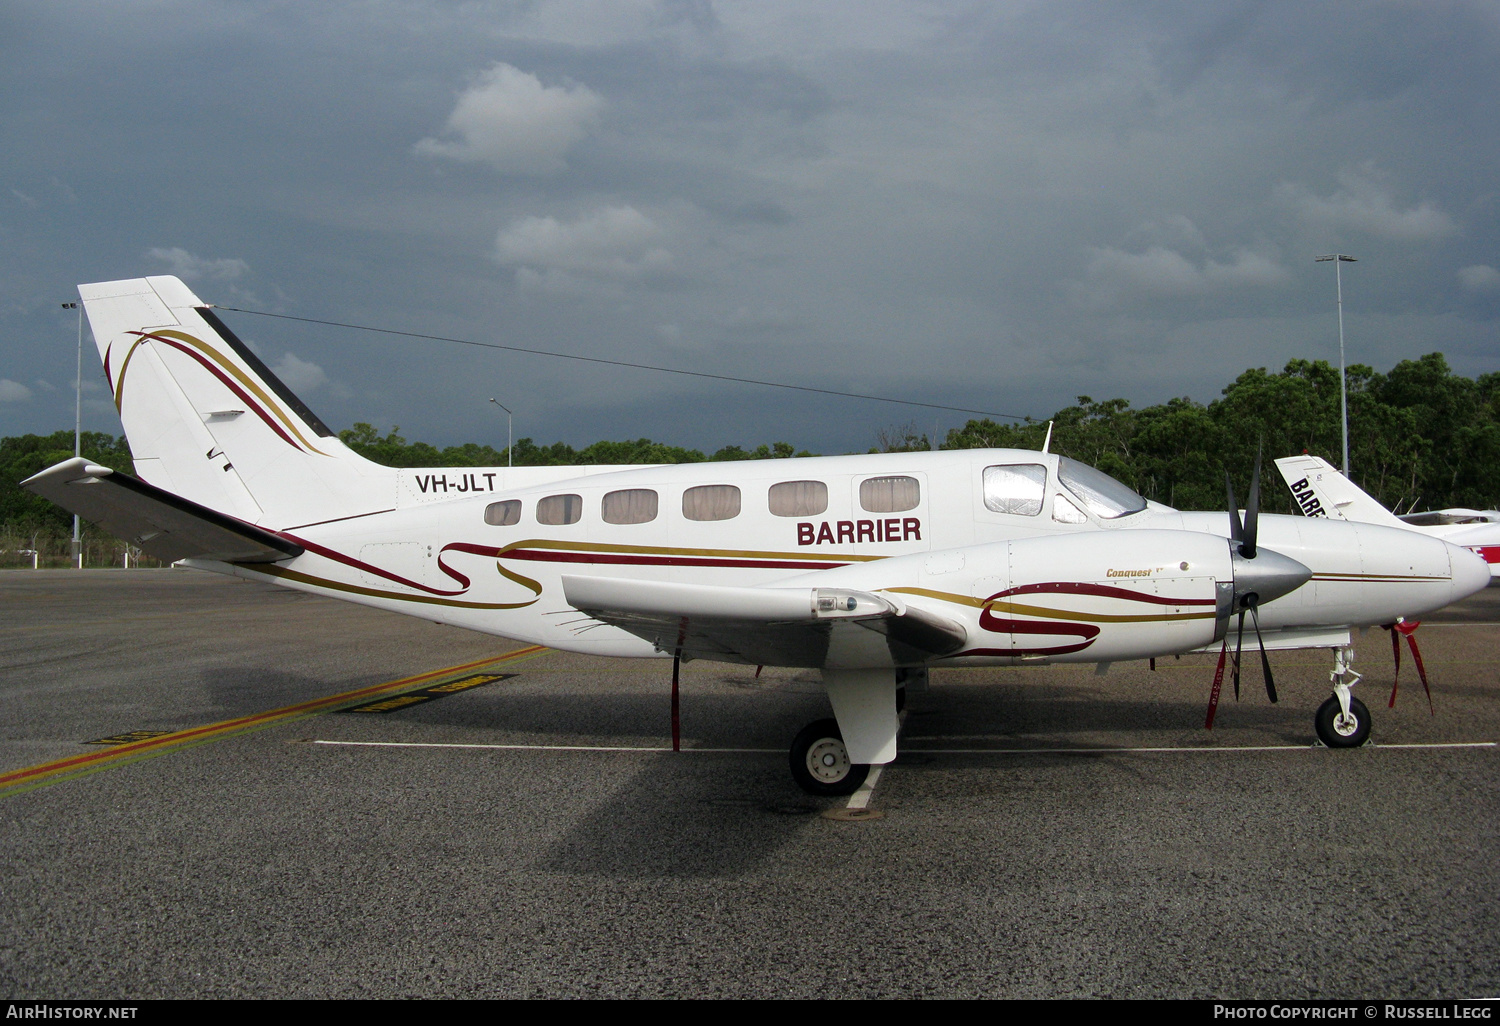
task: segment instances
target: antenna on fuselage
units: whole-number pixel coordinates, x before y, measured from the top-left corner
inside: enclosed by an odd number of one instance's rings
[[[1049,452],[1050,440],[1052,435],[1053,421],[1049,421],[1046,436],[1041,451],[1044,455]]]

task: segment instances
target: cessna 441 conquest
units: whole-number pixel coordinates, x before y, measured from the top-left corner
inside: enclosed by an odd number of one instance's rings
[[[1247,613],[1260,639],[1268,689],[1275,698],[1264,650],[1319,647],[1335,650],[1334,694],[1317,713],[1318,734],[1331,746],[1360,745],[1369,733],[1369,712],[1350,692],[1350,630],[1436,610],[1489,584],[1485,560],[1445,541],[1383,526],[1258,514],[1258,468],[1245,513],[1184,513],[1146,500],[1098,470],[1052,453],[1015,450],[968,450],[661,466],[390,469],[352,453],[177,277],[154,277],[79,286],[101,359],[134,456],[135,478],[75,457],[33,476],[25,486],[161,558],[561,649],[608,656],[694,658],[820,669],[835,716],[802,730],[791,747],[792,774],[813,794],[852,793],[869,769],[897,755],[899,681],[935,666],[1110,662],[1220,649],[1218,688],[1236,616],[1235,677]]]

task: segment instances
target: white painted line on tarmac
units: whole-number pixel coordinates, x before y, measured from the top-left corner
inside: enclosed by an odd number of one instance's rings
[[[947,748],[941,749],[905,748],[902,754],[997,754],[1020,755],[1059,754],[1066,755],[1089,754],[1153,754],[1253,752],[1273,752],[1277,751],[1302,752],[1317,750],[1320,745],[1273,745],[1267,746],[1163,747],[979,748]],[[1490,742],[1384,744],[1370,743],[1364,747],[1379,749],[1446,749],[1495,748],[1500,743]]]
[[[489,750],[601,752],[628,753],[653,753],[674,751],[670,746],[594,746],[572,745],[508,744],[392,742],[380,741],[358,741],[311,739],[310,743],[324,745],[370,747],[472,749]],[[684,753],[784,754],[784,749],[748,748],[706,748],[681,748]]]
[[[884,765],[873,765],[865,781],[850,798],[846,807],[850,809],[866,809],[873,795],[874,789],[884,769]]]

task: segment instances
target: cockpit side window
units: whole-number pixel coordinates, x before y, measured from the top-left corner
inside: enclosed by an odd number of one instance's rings
[[[1146,508],[1148,501],[1125,485],[1099,470],[1066,457],[1060,457],[1058,471],[1061,482],[1091,512],[1102,519],[1112,519],[1136,513]]]
[[[1053,501],[1052,517],[1054,521],[1066,524],[1086,524],[1088,520],[1086,515],[1072,501],[1060,494],[1056,494]]]
[[[1041,512],[1045,492],[1046,470],[1044,466],[1036,464],[989,466],[983,471],[983,490],[985,506],[992,511],[1005,514],[1035,516]]]

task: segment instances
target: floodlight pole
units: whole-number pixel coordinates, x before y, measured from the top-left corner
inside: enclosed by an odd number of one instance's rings
[[[1343,262],[1357,262],[1355,257],[1339,253],[1314,257],[1316,262],[1335,262],[1339,334],[1341,407],[1343,462],[1342,471],[1346,478],[1349,474],[1349,456],[1347,394],[1345,370],[1345,353],[1342,311],[1341,266]]]
[[[500,403],[492,397],[488,400],[507,413],[507,447],[508,467],[513,467],[512,419],[512,413],[507,407]]]
[[[76,398],[75,403],[75,458],[81,456],[81,400],[82,324],[83,312],[79,303],[71,302],[60,304],[65,309],[76,309],[78,313],[77,352],[75,375]],[[72,552],[78,569],[83,569],[83,556],[81,544],[81,528],[79,515],[73,514]]]

